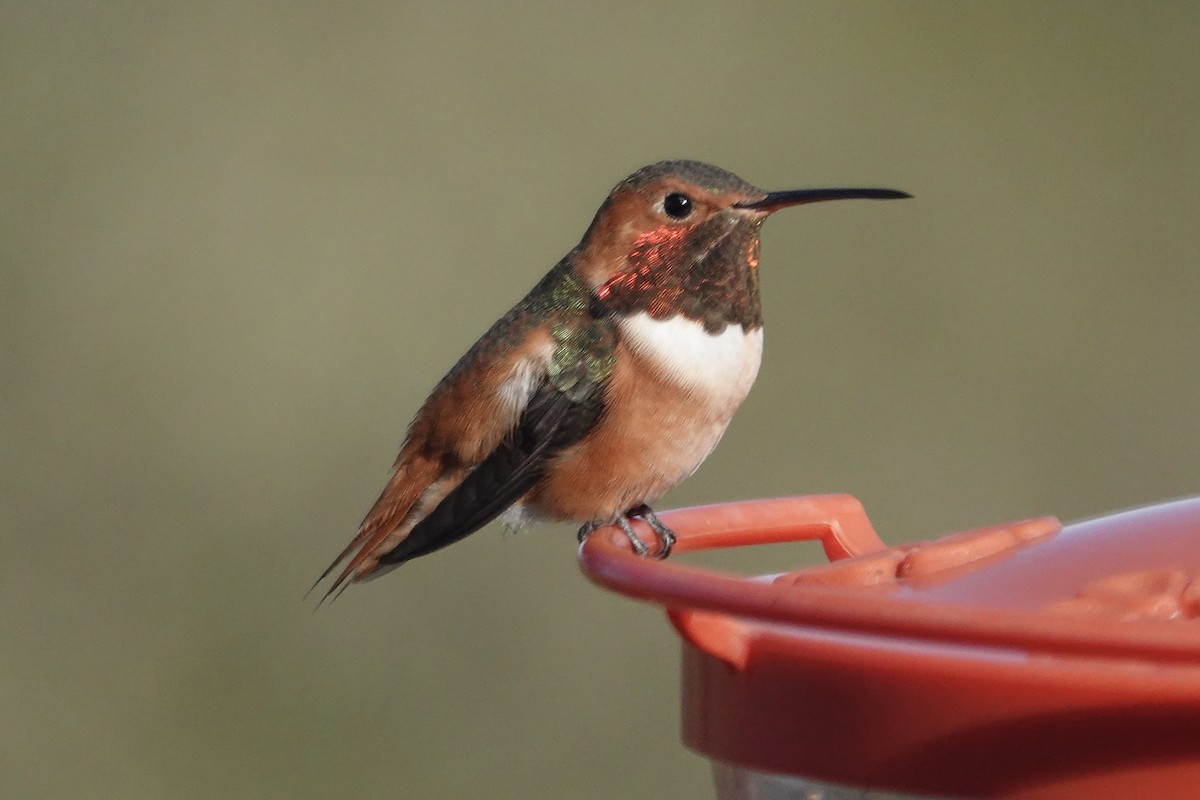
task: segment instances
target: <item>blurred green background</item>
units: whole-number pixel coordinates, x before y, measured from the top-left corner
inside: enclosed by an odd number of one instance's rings
[[[1200,224],[1200,5],[1193,3],[737,3],[539,5],[6,3],[0,11],[0,425],[4,604],[0,622],[0,760],[7,797],[231,798],[711,797],[706,764],[678,745],[677,642],[659,612],[601,592],[578,574],[571,527],[504,536],[498,526],[361,589],[314,615],[300,597],[376,497],[410,414],[456,357],[579,238],[610,186],[640,165],[671,156],[713,161],[764,187],[884,184],[914,193],[905,203],[840,203],[785,211],[766,225],[762,261],[768,343],[759,383],[717,452],[662,507],[796,493],[851,492],[863,500],[883,536],[894,543],[1047,512],[1073,518],[1200,491]],[[820,558],[815,547],[724,555],[713,564],[773,572]]]

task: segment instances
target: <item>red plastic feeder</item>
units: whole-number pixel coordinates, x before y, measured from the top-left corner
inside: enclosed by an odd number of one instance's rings
[[[876,535],[859,502],[847,495],[757,501],[679,510],[660,515],[679,535],[676,552],[819,539],[831,563],[777,576],[751,578],[635,556],[618,528],[601,529],[580,549],[581,568],[592,580],[616,592],[663,605],[683,640],[682,721],[684,743],[712,760],[720,799],[896,797],[895,793],[948,798],[1200,798],[1200,577],[1200,498],[1173,502],[1065,526],[1049,517],[948,536],[937,541],[887,548]]]

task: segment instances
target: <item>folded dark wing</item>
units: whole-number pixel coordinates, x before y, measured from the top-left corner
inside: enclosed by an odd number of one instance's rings
[[[380,565],[397,565],[459,541],[493,520],[535,485],[549,462],[557,453],[577,442],[595,425],[603,412],[603,385],[595,382],[584,390],[577,384],[565,392],[548,380],[535,391],[512,433],[425,517],[419,522],[399,545],[380,560]]]

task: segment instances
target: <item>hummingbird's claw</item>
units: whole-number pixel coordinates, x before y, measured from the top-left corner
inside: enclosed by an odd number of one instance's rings
[[[661,559],[667,558],[670,554],[677,539],[676,535],[670,528],[660,521],[652,509],[647,505],[643,504],[630,512],[630,516],[639,516],[647,523],[659,539],[660,547],[657,557]]]
[[[589,522],[581,526],[577,534],[577,542],[581,545],[585,542],[589,535],[597,529],[601,525],[595,521]]]
[[[640,556],[646,556],[649,552],[647,546],[637,535],[633,529],[627,517],[623,516],[617,518],[616,523],[626,535],[635,553]]]

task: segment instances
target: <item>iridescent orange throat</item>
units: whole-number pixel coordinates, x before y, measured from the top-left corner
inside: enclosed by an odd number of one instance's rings
[[[758,271],[760,219],[731,220],[718,217],[696,227],[664,226],[637,236],[624,268],[596,289],[596,297],[606,309],[625,315],[643,312],[656,319],[666,319],[680,314],[702,323],[708,332],[718,334],[729,324],[740,324],[745,331],[761,327],[762,317]]]

